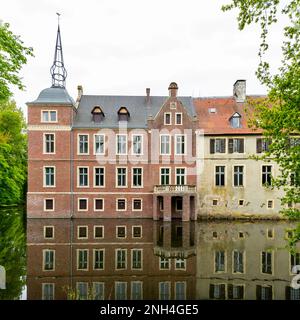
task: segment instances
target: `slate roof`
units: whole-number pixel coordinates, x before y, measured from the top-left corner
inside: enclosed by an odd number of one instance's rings
[[[75,103],[71,96],[70,96],[65,88],[59,87],[51,87],[45,89],[41,91],[37,99],[31,102],[28,102],[28,104],[60,104],[64,105],[64,104],[68,105],[72,104],[73,106]]]
[[[126,123],[128,128],[147,128],[147,120],[149,116],[155,117],[163,105],[169,97],[165,96],[151,96],[149,101],[147,104],[145,96],[115,96],[93,95],[82,95],[77,111],[77,114],[72,127],[79,128],[119,128],[118,115],[118,110],[123,106],[127,108],[130,114],[129,121]],[[192,117],[196,115],[192,99],[191,97],[178,97],[178,100],[181,101],[183,105],[186,109],[188,114]],[[99,105],[103,111],[105,116],[103,120],[99,123],[92,121],[91,112],[95,105]]]

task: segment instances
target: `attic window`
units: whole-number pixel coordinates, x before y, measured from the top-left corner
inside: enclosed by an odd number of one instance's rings
[[[209,113],[216,113],[216,108],[208,108]]]
[[[100,106],[95,106],[91,112],[92,116],[92,121],[96,122],[98,123],[102,121],[104,117],[105,117],[103,112]]]
[[[240,114],[236,112],[237,113],[234,113],[232,117],[229,120],[232,128],[241,128],[241,116]]]
[[[130,114],[126,107],[121,107],[118,112],[118,121],[128,121],[130,116]]]

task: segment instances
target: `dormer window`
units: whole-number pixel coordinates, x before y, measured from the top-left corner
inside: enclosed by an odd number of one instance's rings
[[[234,113],[232,117],[229,120],[232,128],[241,128],[241,116],[240,114],[236,112],[237,113]]]
[[[121,107],[118,112],[118,121],[128,121],[130,116],[130,114],[126,107]]]
[[[97,122],[97,123],[101,122],[104,118],[105,117],[103,112],[100,106],[95,106],[92,111],[91,113],[92,115],[92,121]]]

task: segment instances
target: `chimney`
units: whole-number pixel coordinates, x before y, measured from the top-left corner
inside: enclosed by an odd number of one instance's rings
[[[146,88],[146,102],[149,102],[150,100],[150,88]]]
[[[171,82],[168,88],[169,92],[169,96],[171,97],[175,97],[177,96],[178,86],[175,82]]]
[[[76,102],[79,102],[81,98],[81,97],[83,94],[83,89],[82,85],[79,85],[77,86],[78,94]]]
[[[246,98],[246,80],[238,80],[234,83],[233,90],[233,95],[237,103],[238,102],[245,102]]]

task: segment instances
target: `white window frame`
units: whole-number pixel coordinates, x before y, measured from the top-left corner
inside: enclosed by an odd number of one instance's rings
[[[88,239],[88,226],[84,225],[81,225],[77,226],[77,239]],[[79,233],[80,228],[85,228],[86,230],[86,237],[80,237],[80,231]]]
[[[115,231],[116,229],[116,238],[119,239],[126,239],[127,237],[127,226],[125,225],[117,225]],[[121,228],[119,227],[125,228],[125,237],[119,237],[118,234],[118,228]]]
[[[182,125],[183,123],[183,116],[182,112],[176,112],[175,115],[175,125]],[[177,115],[181,115],[181,123],[177,123]]]
[[[132,238],[135,239],[141,239],[143,236],[143,230],[142,225],[133,225],[132,228]],[[134,234],[134,228],[137,228],[135,227],[139,227],[141,231],[141,233],[140,237],[135,237]]]
[[[80,285],[84,285],[86,288],[87,295],[86,299],[81,299],[83,300],[87,300],[88,298],[88,282],[84,281],[78,281],[80,282],[76,282],[76,295],[78,299],[80,298],[79,293],[79,287]]]
[[[58,121],[58,115],[57,117],[58,113],[57,110],[41,110],[41,123],[57,123]],[[44,121],[43,118],[43,113],[46,112],[48,113],[48,117],[50,120],[51,116],[50,118],[50,112],[55,112],[56,116],[56,120],[54,121],[48,120],[50,121]]]
[[[89,140],[89,134],[87,133],[78,133],[77,136],[77,155],[89,155],[90,145]],[[86,136],[88,137],[87,140],[87,151],[89,152],[85,153],[80,153],[80,139],[79,137],[81,136]]]
[[[106,171],[105,173],[106,169],[105,171],[106,168],[103,166],[94,166],[93,169],[93,187],[96,188],[105,188],[105,181],[106,183],[105,179],[106,181],[105,177]],[[103,169],[103,186],[99,186],[95,184],[96,180],[96,169]]]
[[[133,294],[133,286],[135,283],[139,283],[141,286],[141,295],[140,300],[143,300],[143,281],[131,281],[131,300],[132,300],[134,299]]]
[[[44,289],[46,285],[51,285],[53,293],[53,299],[51,300],[55,300],[55,283],[51,283],[47,282],[48,283],[42,283],[42,300],[47,300],[49,299],[45,299]]]
[[[235,188],[245,188],[246,186],[246,175],[247,177],[246,170],[246,166],[243,164],[235,164],[233,165],[232,166],[232,187]],[[243,185],[239,186],[235,186],[234,183],[234,167],[239,167],[237,166],[243,167]],[[226,179],[226,175],[225,173],[225,177]]]
[[[174,151],[175,155],[179,156],[186,155],[187,151],[187,135],[185,134],[175,134],[174,137],[175,138],[174,141]],[[179,137],[184,137],[184,153],[178,153],[177,150],[177,138]]]
[[[88,249],[82,248],[84,249],[76,249],[76,270],[79,271],[88,271],[89,269],[89,249]],[[87,251],[87,267],[84,269],[79,269],[79,252],[81,251]]]
[[[116,211],[121,211],[122,212],[127,211],[127,199],[125,198],[117,198],[116,201]],[[125,200],[125,209],[118,209],[118,200]]]
[[[56,166],[50,165],[45,165],[47,166],[43,166],[43,187],[46,188],[55,188],[56,186]],[[54,168],[54,185],[48,186],[46,184],[46,168]]]
[[[213,270],[214,272],[212,273],[217,274],[222,274],[227,273],[227,252],[226,250],[221,250],[222,249],[218,250],[214,250],[213,259],[213,264],[214,270]],[[216,271],[216,254],[217,252],[221,252],[222,251],[224,252],[224,271]]]
[[[168,125],[172,125],[172,112],[165,112],[164,115],[164,125]],[[168,124],[166,122],[166,115],[170,115],[170,123]]]
[[[170,300],[171,298],[171,282],[169,281],[161,281],[158,283],[159,289],[159,300],[163,300],[161,298],[161,284],[164,283],[168,283],[168,289],[169,293],[168,294],[168,299],[166,300]]]
[[[131,154],[134,155],[140,156],[144,155],[143,144],[144,137],[143,134],[132,134],[132,138],[131,143],[132,141]],[[137,137],[135,136],[140,136],[141,138],[141,153],[135,153],[134,150],[134,137]]]
[[[46,272],[50,272],[55,271],[55,255],[56,251],[53,249],[44,249],[43,252],[43,265],[42,270]],[[49,270],[46,270],[45,267],[45,260],[46,252],[48,252],[51,251],[53,252],[53,269]]]
[[[56,134],[52,132],[46,132],[44,133],[43,134],[43,154],[47,154],[51,155],[52,154],[56,154]],[[54,151],[52,152],[46,152],[46,135],[53,135],[54,137],[53,146],[54,144]]]
[[[115,184],[116,188],[127,188],[128,186],[128,168],[123,166],[119,166],[121,167],[116,167],[115,170],[116,179]],[[126,179],[126,185],[122,186],[119,186],[118,183],[118,169],[125,169],[126,173],[125,175]]]
[[[179,258],[180,259],[176,258],[174,261],[174,269],[177,270],[186,271],[187,261],[187,259]],[[179,267],[176,266],[179,259],[184,261],[184,266],[183,268]],[[181,261],[180,262],[181,264]]]
[[[187,168],[185,167],[175,167],[175,185],[177,185],[177,169],[184,169],[184,185],[188,184],[187,183]]]
[[[220,164],[215,164],[214,167],[214,176],[213,174],[214,184],[213,182],[214,187],[221,188],[227,187],[227,165],[222,163]],[[216,185],[216,168],[221,166],[225,167],[224,170],[224,185]]]
[[[273,210],[274,208],[274,199],[267,199],[266,208],[268,210]],[[268,204],[270,200],[272,203],[272,207],[269,207]]]
[[[43,226],[43,231],[44,239],[54,239],[55,237],[55,227],[52,225],[45,225],[47,226]],[[46,236],[46,228],[51,228],[52,230],[52,236],[51,238],[47,237]]]
[[[161,175],[162,177],[161,173],[161,169],[169,169],[169,184],[167,185],[171,185],[172,184],[171,177],[172,177],[171,170],[172,172],[171,167],[160,167],[159,170],[159,181],[160,183],[158,184],[162,185],[162,181],[161,177],[162,179]]]
[[[160,138],[159,151],[161,156],[166,156],[171,155],[171,150],[172,146],[171,139],[171,135],[169,134],[160,134]],[[165,136],[169,137],[169,143],[168,141],[169,149],[169,153],[162,153],[162,137],[163,137]]]
[[[51,212],[55,211],[55,198],[44,198],[44,206],[43,211],[47,212]],[[52,200],[53,202],[53,209],[46,209],[46,200]]]
[[[134,188],[143,188],[143,167],[132,167],[131,170],[131,187]],[[134,186],[133,184],[134,178],[133,180],[134,176],[134,169],[141,169],[141,186]]]
[[[236,249],[232,250],[232,274],[246,274],[246,251],[244,250],[243,250]],[[234,268],[234,252],[241,252],[242,250],[243,260],[243,272],[236,271],[235,273]],[[240,238],[239,236],[239,239],[244,239],[245,237]]]
[[[104,226],[102,225],[95,225],[93,229],[93,238],[96,239],[103,239],[104,237]],[[97,227],[101,227],[102,231],[102,237],[96,237],[96,229]]]
[[[275,256],[275,252],[272,248],[272,250],[267,250],[267,249],[264,251],[260,251],[260,273],[264,275],[274,275],[274,266],[275,268],[274,262]],[[263,252],[270,253],[271,253],[271,267],[272,271],[271,273],[267,273],[263,272],[262,255]]]
[[[174,300],[176,300],[176,285],[179,284],[184,284],[184,296],[183,300],[186,300],[186,293],[187,285],[186,281],[175,281],[174,286]]]
[[[94,134],[93,137],[93,142],[94,140],[93,147],[93,154],[96,155],[105,155],[106,147],[106,135],[104,134]],[[102,136],[103,138],[103,152],[101,153],[97,153],[96,150],[96,136]]]
[[[87,198],[77,198],[77,208],[79,212],[85,211],[84,212],[88,211],[89,205],[89,199]],[[85,209],[80,209],[80,200],[86,200],[87,204],[87,208]]]
[[[103,282],[99,281],[94,281],[93,284],[93,298],[95,301],[95,285],[97,284],[101,284],[103,288],[103,299],[100,300],[105,300],[105,282],[101,281]]]
[[[171,263],[170,259],[164,258],[164,259],[168,260],[168,268],[163,268],[161,267],[163,262],[164,264],[166,263],[162,261],[162,257],[159,257],[159,270],[170,270],[171,268]]]
[[[89,176],[89,167],[87,166],[77,166],[77,188],[89,188],[90,181]],[[87,170],[87,185],[85,186],[80,186],[80,169],[82,168],[86,168]]]
[[[121,283],[125,285],[125,295],[124,300],[127,300],[127,282],[125,281],[115,281],[115,300],[119,300],[117,298],[117,284]]]
[[[137,270],[142,271],[143,269],[143,249],[139,248],[132,248],[131,251],[131,270]],[[140,251],[141,253],[141,267],[139,268],[133,268],[133,251]]]
[[[132,211],[143,211],[143,199],[141,198],[132,198]],[[140,200],[141,202],[141,209],[134,209],[134,200]]]
[[[127,249],[121,248],[116,248],[115,251],[115,270],[126,270],[127,268],[128,256],[127,258],[128,252],[127,254]],[[118,251],[125,251],[125,267],[123,268],[117,268],[118,260],[117,261]]]
[[[265,185],[262,183],[263,167],[264,166],[270,166],[271,168],[271,173],[270,171],[271,177],[271,181],[273,177],[274,179],[275,177],[274,170],[274,166],[273,164],[263,163],[262,165],[261,163],[260,178],[260,183],[261,187],[265,188],[269,188],[272,186],[270,185]]]
[[[93,204],[94,202],[94,208],[93,208],[95,212],[104,211],[104,209],[105,199],[103,198],[94,198]],[[102,200],[103,205],[102,208],[103,209],[96,209],[96,200]]]
[[[96,248],[98,249],[93,249],[93,270],[97,271],[100,270],[105,270],[105,248]],[[102,251],[103,253],[103,268],[95,268],[95,252],[97,251]]]
[[[128,135],[126,134],[116,134],[116,155],[121,155],[119,156],[126,155],[128,154]],[[119,136],[124,136],[126,137],[125,146],[125,151],[126,149],[125,153],[119,153],[118,150],[118,141],[119,137],[118,139]]]

